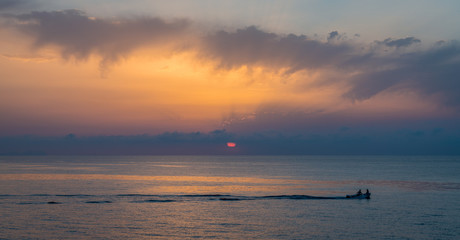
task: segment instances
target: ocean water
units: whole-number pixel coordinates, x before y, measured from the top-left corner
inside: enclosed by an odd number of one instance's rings
[[[24,156],[0,157],[0,239],[190,239],[194,238],[225,239],[460,239],[460,156],[228,156]],[[346,199],[345,195],[354,193],[359,189],[370,189],[371,199]]]

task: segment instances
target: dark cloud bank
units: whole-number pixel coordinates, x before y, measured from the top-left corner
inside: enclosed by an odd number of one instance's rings
[[[33,7],[34,3],[26,0],[0,0],[0,11],[4,11],[9,10],[7,11],[24,8],[26,7],[30,9],[30,7]]]
[[[327,155],[345,154],[356,155],[366,155],[378,154],[393,155],[397,154],[418,155],[460,155],[460,132],[448,132],[441,128],[419,130],[401,129],[385,133],[359,133],[345,126],[326,134],[285,134],[278,132],[263,132],[239,135],[229,133],[224,130],[218,130],[208,133],[195,132],[191,133],[170,132],[158,135],[110,136],[78,137],[72,134],[62,137],[17,136],[13,137],[0,137],[0,155],[136,155],[286,155],[312,155],[316,154]],[[229,148],[225,145],[228,141],[237,143],[237,148]]]

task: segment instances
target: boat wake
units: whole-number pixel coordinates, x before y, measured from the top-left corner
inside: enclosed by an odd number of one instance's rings
[[[299,195],[278,195],[256,196],[229,195],[223,194],[198,194],[176,195],[163,195],[141,194],[127,194],[105,195],[70,194],[63,195],[43,194],[33,194],[31,195],[0,195],[0,203],[4,204],[8,203],[25,205],[34,204],[63,204],[70,203],[93,204],[102,204],[122,202],[137,203],[166,203],[200,201],[253,201],[276,200],[331,200],[356,199],[345,196],[321,196]],[[355,198],[359,200],[363,198]]]

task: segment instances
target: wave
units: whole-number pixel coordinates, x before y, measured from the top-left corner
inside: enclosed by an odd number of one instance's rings
[[[77,203],[100,204],[119,202],[142,203],[169,203],[189,201],[230,201],[279,200],[326,200],[351,199],[344,196],[322,196],[300,195],[277,195],[255,196],[234,195],[222,194],[198,194],[176,195],[162,195],[140,194],[126,194],[104,195],[71,194],[59,194],[55,195],[51,194],[34,194],[30,195],[8,195],[3,198],[2,204],[7,203],[13,203],[22,205],[37,204],[66,204]]]
[[[232,198],[236,197],[246,199],[331,199],[342,198],[340,197],[314,196],[308,195],[278,195],[256,196],[243,196],[239,195],[217,194],[198,194],[176,195],[163,195],[155,194],[157,195],[147,194],[126,194],[104,195],[99,195],[77,194],[41,194],[19,195],[11,195],[5,194],[0,196],[5,197],[66,197],[70,198],[74,197],[78,198],[79,197],[163,197],[186,198]]]
[[[160,195],[144,194],[118,194],[114,196],[123,197],[138,197],[136,196],[145,197],[153,197],[158,196]]]
[[[57,194],[59,195],[55,195],[53,196],[62,197],[88,197],[97,196],[95,195],[79,194]],[[53,195],[48,195],[51,196]]]
[[[177,196],[188,197],[228,197],[232,195],[213,194],[193,194],[191,195],[179,195]]]
[[[156,202],[154,203],[159,202],[174,202],[177,200],[167,199],[163,200],[155,199],[149,199],[144,201],[145,202]]]
[[[99,204],[108,203],[112,203],[112,201],[104,200],[102,201],[87,201],[84,203]]]
[[[301,195],[276,195],[274,196],[265,196],[259,197],[257,198],[264,199],[288,199],[297,200],[314,199],[344,199],[347,197],[335,197],[319,196]]]
[[[15,204],[22,205],[28,205],[43,204],[62,204],[62,202],[50,201],[46,202],[18,202]]]
[[[234,196],[218,198],[220,199],[218,200],[227,201],[232,201],[253,200],[264,200],[264,199],[268,200],[272,199],[279,200],[287,199],[285,200],[300,200],[329,199],[346,199],[348,198],[339,196],[333,197],[320,196],[300,195],[270,195],[268,196],[260,196],[252,197],[246,196],[232,197]]]
[[[238,198],[232,197],[226,197],[224,198],[219,198],[219,200],[226,201],[234,201],[249,200],[247,199]]]

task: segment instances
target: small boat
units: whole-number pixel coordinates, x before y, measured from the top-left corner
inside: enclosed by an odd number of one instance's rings
[[[351,195],[346,195],[346,198],[359,199],[370,199],[370,197],[371,193],[368,191],[367,190],[365,194],[361,193],[361,191],[359,191],[355,194]]]

